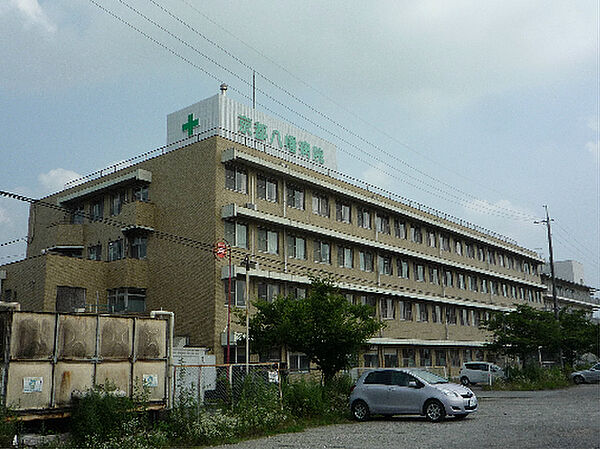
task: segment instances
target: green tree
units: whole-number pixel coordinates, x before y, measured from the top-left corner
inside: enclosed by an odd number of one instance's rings
[[[497,312],[481,325],[492,333],[492,340],[488,345],[489,349],[511,356],[518,356],[524,364],[528,365],[537,360],[538,348],[548,352],[562,352],[565,362],[572,365],[579,356],[587,352],[598,353],[599,326],[589,321],[586,312],[582,310],[562,309],[559,313],[559,317],[557,321],[552,312],[536,309],[527,305],[518,305],[514,311],[504,313]]]
[[[492,314],[489,320],[483,322],[482,327],[492,332],[492,341],[488,344],[488,348],[494,351],[511,356],[518,356],[525,366],[536,360],[539,348],[552,352],[558,350],[560,346],[560,327],[552,313],[534,308],[527,305],[517,305],[516,310],[509,312],[496,312]]]
[[[287,297],[279,297],[271,303],[259,300],[253,303],[257,310],[250,320],[251,347],[260,353],[265,353],[274,347],[286,347],[292,351],[303,352],[321,370],[324,383],[328,384],[339,371],[349,366],[351,358],[369,338],[382,328],[383,324],[372,316],[372,306],[350,304],[344,296],[340,294],[331,279],[318,279],[314,278],[306,298],[298,299]]]
[[[561,347],[564,359],[567,364],[572,366],[579,356],[588,352],[592,352],[598,355],[598,342],[600,334],[600,326],[591,322],[588,318],[585,311],[578,309],[562,309],[559,313],[559,319],[561,335]]]

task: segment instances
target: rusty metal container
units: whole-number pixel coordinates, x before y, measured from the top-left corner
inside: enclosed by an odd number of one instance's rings
[[[63,416],[67,414],[73,397],[97,385],[110,383],[128,395],[143,387],[148,389],[150,405],[155,408],[167,405],[169,390],[169,371],[170,333],[165,319],[136,316],[89,314],[71,314],[2,310],[0,314],[0,353],[3,358],[0,368],[0,386],[3,403],[20,415],[33,417],[48,416]]]

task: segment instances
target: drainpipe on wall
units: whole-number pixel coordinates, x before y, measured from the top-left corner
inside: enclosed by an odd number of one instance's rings
[[[167,395],[167,405],[170,410],[173,406],[173,402],[174,400],[173,395],[171,392],[171,387],[173,364],[173,348],[174,326],[174,312],[160,310],[150,311],[150,317],[155,318],[158,316],[164,316],[168,317],[169,325],[168,323],[169,329],[168,356],[168,360],[167,381],[165,387]]]

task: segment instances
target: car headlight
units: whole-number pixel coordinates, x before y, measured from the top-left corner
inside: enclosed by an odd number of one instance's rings
[[[445,389],[441,391],[447,396],[451,396],[460,397],[460,396],[457,392],[450,390]]]

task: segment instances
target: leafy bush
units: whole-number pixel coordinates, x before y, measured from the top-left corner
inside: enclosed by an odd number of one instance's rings
[[[325,387],[313,379],[302,379],[298,381],[283,384],[283,403],[285,408],[293,415],[300,418],[319,417],[323,417],[332,414],[339,416],[347,414],[348,406],[348,399],[353,382],[349,376],[345,375],[338,375],[331,380]]]
[[[508,369],[509,376],[507,380],[496,380],[492,386],[486,385],[482,388],[489,390],[505,390],[528,391],[564,388],[569,386],[568,370],[563,370],[557,367],[545,368],[534,366],[529,366],[523,369],[514,368]]]

